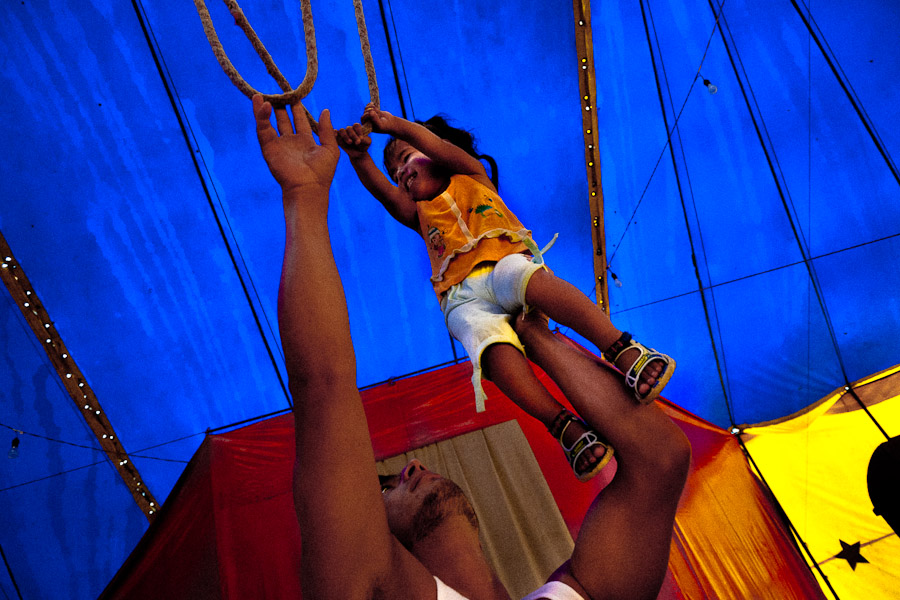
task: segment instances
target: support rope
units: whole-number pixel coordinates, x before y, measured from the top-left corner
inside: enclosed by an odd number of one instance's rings
[[[305,77],[299,86],[293,88],[275,64],[271,56],[253,29],[236,0],[223,0],[237,24],[242,30],[265,65],[268,72],[283,91],[279,94],[267,94],[258,91],[246,82],[229,59],[217,35],[210,15],[204,0],[193,0],[202,22],[205,33],[216,58],[225,73],[238,89],[249,98],[258,93],[275,107],[282,107],[289,104],[300,104],[313,130],[317,132],[318,123],[300,101],[310,93],[317,77],[318,67],[316,42],[310,0],[300,0],[307,59],[307,68]],[[354,9],[367,78],[371,102],[378,108],[380,101],[375,72],[361,0],[354,0]],[[363,126],[367,133],[372,130],[367,124]]]

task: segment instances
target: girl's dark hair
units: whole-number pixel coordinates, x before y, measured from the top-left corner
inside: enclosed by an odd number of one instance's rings
[[[491,168],[490,177],[496,189],[498,185],[498,171],[496,162],[491,156],[478,153],[475,136],[469,131],[451,125],[446,115],[438,114],[424,121],[416,120],[415,122],[425,127],[439,137],[446,140],[460,148],[478,160],[487,160]],[[391,136],[385,146],[383,155],[385,168],[388,171],[387,158],[398,138]]]

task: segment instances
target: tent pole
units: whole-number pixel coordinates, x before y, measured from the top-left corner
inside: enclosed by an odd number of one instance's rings
[[[609,317],[609,299],[606,273],[607,263],[601,175],[599,155],[599,137],[597,131],[596,100],[596,83],[593,52],[590,0],[573,0],[578,75],[582,121],[582,131],[584,142],[590,205],[592,240],[594,248],[594,268],[597,305]]]

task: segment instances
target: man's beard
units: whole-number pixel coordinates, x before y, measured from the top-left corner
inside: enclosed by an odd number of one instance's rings
[[[409,529],[400,541],[408,548],[429,536],[446,518],[458,515],[464,516],[474,528],[478,529],[478,521],[474,510],[461,488],[451,480],[445,479],[439,482],[434,490],[427,495],[413,518]]]

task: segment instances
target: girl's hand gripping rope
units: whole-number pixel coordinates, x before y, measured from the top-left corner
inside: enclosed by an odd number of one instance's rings
[[[362,117],[361,122],[370,124],[373,131],[379,133],[396,134],[396,125],[398,118],[386,111],[380,110],[371,103],[366,106]]]
[[[363,126],[359,123],[340,129],[336,133],[338,143],[352,161],[356,161],[368,155],[368,150],[372,141],[370,136],[364,133]]]

